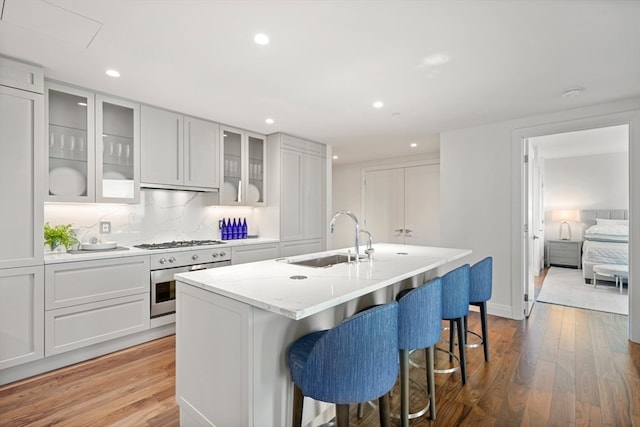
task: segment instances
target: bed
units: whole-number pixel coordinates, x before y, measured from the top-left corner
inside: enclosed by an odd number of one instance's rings
[[[583,276],[586,283],[591,283],[593,275],[593,266],[599,264],[605,264],[628,265],[628,210],[582,210],[581,215],[581,221],[585,224],[584,241],[582,249],[582,260]]]

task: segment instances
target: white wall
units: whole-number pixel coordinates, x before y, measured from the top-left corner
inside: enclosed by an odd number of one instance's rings
[[[522,296],[521,204],[523,195],[521,170],[522,152],[516,135],[538,136],[547,126],[552,134],[564,126],[568,130],[578,127],[584,128],[601,126],[618,120],[618,116],[624,116],[625,120],[633,120],[630,129],[630,164],[640,165],[640,97],[629,100],[508,121],[472,128],[443,132],[441,136],[441,204],[442,240],[443,246],[470,248],[474,254],[465,261],[474,262],[489,254],[494,257],[493,296],[488,305],[491,313],[516,319],[523,318]],[[633,266],[640,266],[640,189],[631,185],[631,224],[630,275],[632,282],[635,273],[640,275]],[[630,330],[632,340],[640,342],[640,293],[630,290],[632,324]],[[640,170],[630,168],[630,182],[640,182]]]
[[[332,204],[333,212],[340,210],[349,210],[353,212],[361,222],[364,218],[363,193],[363,171],[368,168],[373,168],[381,166],[396,167],[401,167],[409,163],[414,163],[417,161],[428,161],[433,162],[437,160],[439,156],[438,153],[427,153],[408,158],[404,157],[356,163],[345,164],[343,165],[334,163],[332,175],[333,182],[332,187]],[[330,247],[336,248],[340,248],[353,246],[354,242],[353,230],[349,228],[336,226],[334,233],[333,238],[329,239]],[[375,244],[376,236],[372,236]]]
[[[628,152],[573,157],[545,159],[545,166],[544,205],[545,211],[545,238],[558,239],[560,222],[551,221],[551,211],[559,209],[629,209],[629,159]],[[578,238],[583,230],[581,223],[571,224],[573,239]]]

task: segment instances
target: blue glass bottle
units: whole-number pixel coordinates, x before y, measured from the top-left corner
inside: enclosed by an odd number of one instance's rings
[[[233,221],[231,229],[232,229],[231,233],[232,235],[231,239],[237,239],[238,237],[238,225],[236,220],[234,217]]]
[[[248,228],[246,220],[244,217],[241,228],[242,239],[246,239],[247,238]]]
[[[224,218],[223,217],[221,224],[221,240],[227,240],[228,238],[228,229],[227,224]]]

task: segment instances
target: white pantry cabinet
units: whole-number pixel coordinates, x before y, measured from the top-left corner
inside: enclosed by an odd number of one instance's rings
[[[9,269],[0,269],[0,318],[0,370],[43,358],[44,354],[44,266]]]
[[[279,243],[273,242],[274,243],[269,243],[253,245],[239,246],[235,246],[231,247],[231,255],[232,265],[254,262],[278,258],[280,255]]]
[[[1,211],[0,232],[5,243],[0,246],[0,269],[14,267],[41,265],[43,261],[43,195],[44,163],[43,158],[44,124],[44,108],[43,95],[8,87],[0,86],[0,189]]]
[[[89,91],[52,82],[46,82],[47,121],[48,126],[47,185],[47,200],[63,202],[104,202],[135,203],[139,202],[139,105],[127,101],[95,94]]]
[[[0,57],[0,198],[2,205],[0,209],[0,234],[5,242],[0,247],[0,337],[0,370],[44,358],[44,284],[43,245],[44,113],[43,80],[41,68]]]
[[[266,206],[266,161],[267,157],[266,150],[266,138],[262,135],[227,127],[221,127],[221,133],[223,166],[220,179],[222,183],[219,204],[226,206],[238,205],[249,206]]]
[[[112,259],[49,264],[45,268],[45,279],[47,284],[45,292],[45,355],[49,356],[80,348],[149,329],[150,321],[150,299],[149,256],[135,256]]]
[[[141,178],[142,186],[154,188],[162,188],[191,189],[207,191],[217,190],[220,186],[220,158],[219,125],[216,123],[185,116],[178,113],[143,105],[141,111],[141,141],[142,145],[141,160]]]
[[[281,241],[308,239],[322,239],[325,226],[324,204],[325,192],[325,167],[324,146],[285,135],[282,136],[281,159]]]
[[[327,191],[327,147],[321,144],[284,134],[278,133],[269,135],[268,142],[270,161],[270,188],[273,193],[273,203],[270,207],[273,217],[279,220],[278,236],[280,240],[281,256],[290,256],[325,250],[326,244],[325,236],[328,226],[327,212],[328,208]]]

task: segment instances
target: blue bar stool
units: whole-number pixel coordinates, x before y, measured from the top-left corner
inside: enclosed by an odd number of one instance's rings
[[[399,306],[398,329],[398,340],[400,359],[401,398],[401,410],[400,415],[402,427],[409,427],[409,420],[422,416],[429,408],[430,414],[430,419],[435,420],[436,412],[434,370],[434,352],[435,344],[439,341],[441,332],[442,302],[442,283],[441,278],[436,278],[419,287],[401,292],[397,298]],[[409,360],[410,352],[415,349],[425,349],[426,365],[426,376],[428,386],[429,404],[421,410],[415,413],[409,414]]]
[[[492,263],[493,259],[489,256],[478,262],[471,267],[470,274],[470,305],[478,306],[480,310],[481,322],[482,336],[473,331],[469,331],[467,327],[468,320],[468,316],[465,316],[465,331],[481,339],[480,342],[469,344],[467,340],[466,348],[475,348],[482,345],[484,349],[484,355],[485,361],[489,362],[488,326],[487,328],[487,301],[491,299],[492,293]]]
[[[442,276],[442,320],[449,320],[449,356],[451,362],[454,358],[459,360],[459,364],[455,367],[444,369],[435,369],[435,373],[451,373],[460,368],[462,379],[462,384],[466,385],[466,362],[464,318],[468,315],[469,305],[470,275],[470,266],[466,264],[449,272]],[[455,357],[454,348],[455,340],[453,335],[457,328],[459,357]]]
[[[389,391],[393,386],[398,375],[398,303],[393,301],[359,313],[345,320],[332,329],[310,333],[296,340],[290,347],[287,355],[289,368],[294,386],[293,427],[299,427],[302,421],[303,403],[304,396],[322,401],[336,404],[336,427],[345,427],[349,425],[349,404],[356,404],[375,399],[379,400],[381,426],[390,426],[389,411]]]

